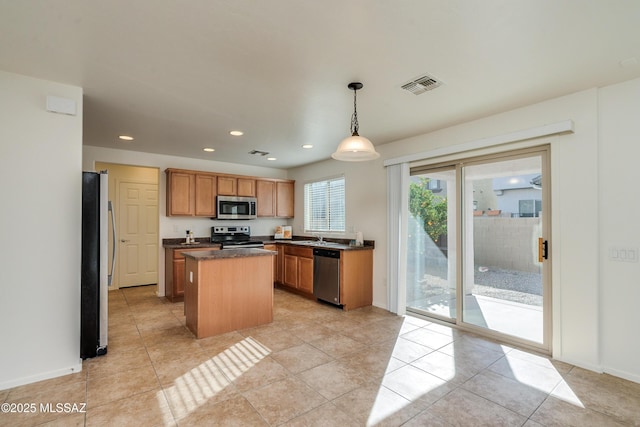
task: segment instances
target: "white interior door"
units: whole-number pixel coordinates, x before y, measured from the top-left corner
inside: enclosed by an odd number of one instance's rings
[[[157,184],[149,184],[126,182],[120,182],[119,187],[119,201],[118,206],[120,223],[118,229],[119,259],[119,286],[124,287],[158,283],[158,277],[158,188]]]

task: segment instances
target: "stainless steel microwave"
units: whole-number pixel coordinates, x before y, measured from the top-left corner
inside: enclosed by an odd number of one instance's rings
[[[256,198],[252,197],[219,196],[218,196],[217,197],[217,219],[232,220],[245,220],[257,218],[256,202]]]

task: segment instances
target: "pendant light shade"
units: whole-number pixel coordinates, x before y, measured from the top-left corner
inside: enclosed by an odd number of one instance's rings
[[[348,84],[348,88],[354,90],[354,111],[351,122],[351,131],[352,135],[343,140],[339,145],[336,151],[332,154],[332,158],[342,161],[365,161],[377,159],[380,155],[375,150],[373,145],[370,140],[358,134],[358,124],[356,98],[356,91],[363,87],[362,83],[356,82]]]
[[[332,158],[342,161],[364,161],[373,160],[379,157],[379,153],[376,152],[371,141],[364,137],[360,136],[357,133],[344,139],[339,145],[335,153],[332,154]]]

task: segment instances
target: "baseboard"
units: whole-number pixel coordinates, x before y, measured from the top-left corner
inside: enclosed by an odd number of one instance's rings
[[[627,380],[638,383],[640,383],[640,375],[627,372],[612,368],[605,367],[604,369],[604,373]]]
[[[75,373],[82,371],[82,360],[78,358],[78,363],[69,367],[41,373],[34,375],[5,381],[0,383],[0,390],[8,389],[45,380]]]
[[[584,363],[583,361],[574,360],[570,358],[559,357],[553,356],[553,359],[576,366],[580,368],[592,371],[598,373],[604,373],[602,366],[588,363]]]

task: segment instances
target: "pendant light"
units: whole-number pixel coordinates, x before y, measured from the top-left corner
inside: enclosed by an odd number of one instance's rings
[[[336,151],[332,154],[332,158],[342,161],[365,161],[377,159],[380,155],[375,150],[373,145],[370,140],[358,134],[359,125],[358,122],[356,103],[356,91],[362,88],[363,84],[359,82],[353,82],[348,85],[348,88],[354,91],[354,112],[352,116],[350,130],[352,135],[341,142]]]

